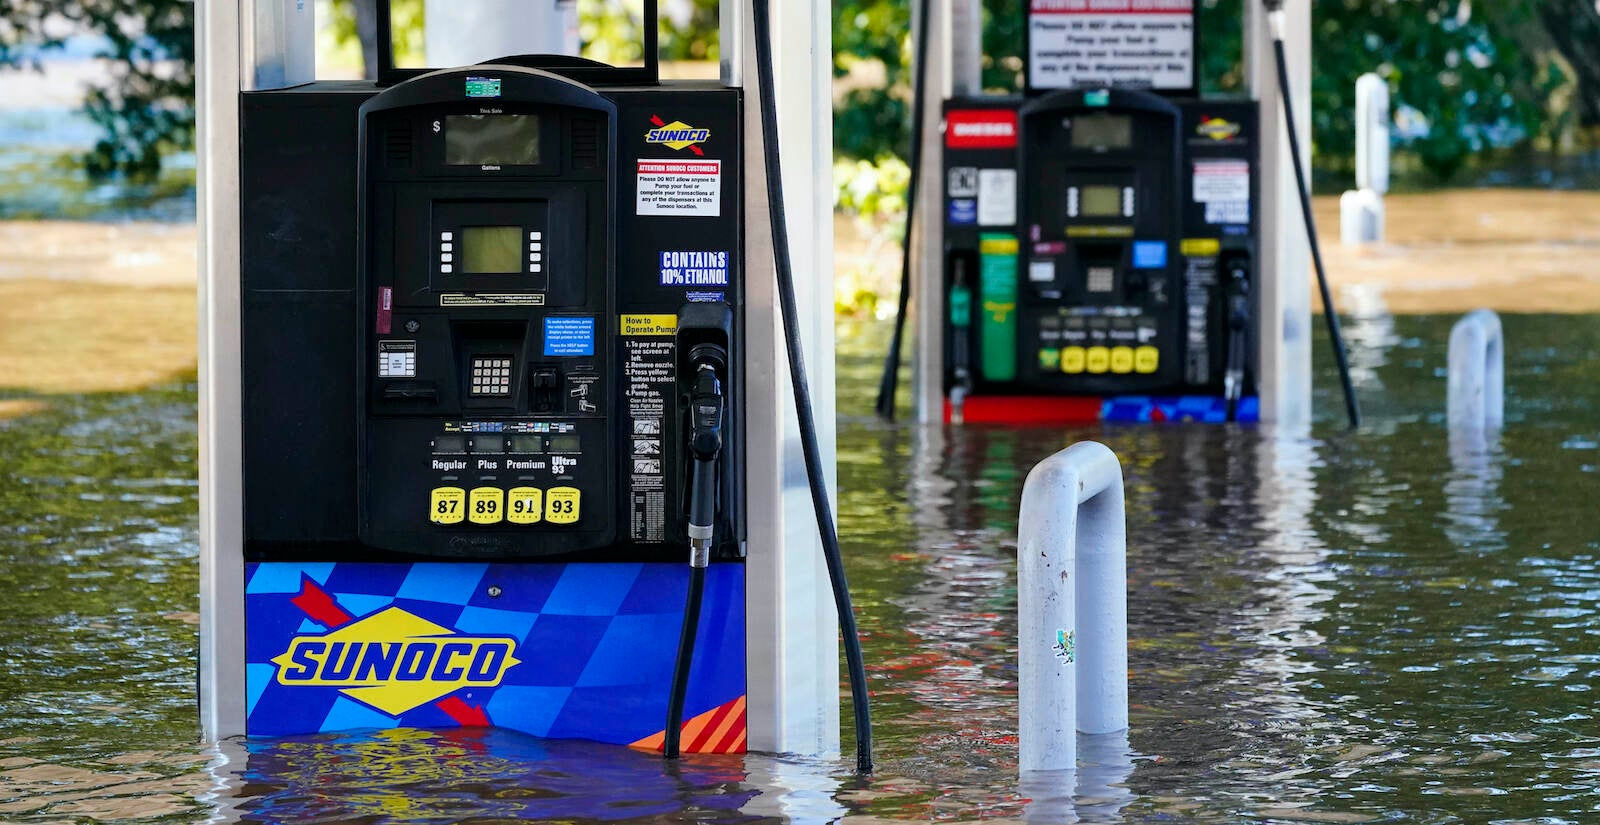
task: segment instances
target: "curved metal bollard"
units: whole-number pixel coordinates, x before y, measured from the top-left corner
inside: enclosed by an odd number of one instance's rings
[[[1121,468],[1115,453],[1101,443],[1081,442],[1044,460],[1029,473],[1023,492],[1019,521],[1019,719],[1020,769],[1024,772],[1075,769],[1077,752],[1076,731],[1098,735],[1127,729],[1128,719],[1125,517]]]
[[[1504,346],[1500,319],[1492,310],[1480,309],[1466,315],[1454,325],[1449,339],[1447,419],[1449,430],[1491,430],[1501,428],[1504,418]]]

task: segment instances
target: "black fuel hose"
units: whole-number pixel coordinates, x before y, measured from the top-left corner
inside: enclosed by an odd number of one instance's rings
[[[1326,322],[1342,386],[1350,427],[1357,428],[1361,423],[1361,415],[1349,368],[1346,348],[1324,268],[1312,205],[1310,189],[1301,160],[1301,151],[1292,102],[1284,41],[1282,0],[1264,0],[1272,31],[1279,90],[1291,152],[1291,160],[1297,183],[1303,219],[1316,274]]]
[[[864,660],[829,497],[825,484],[814,415],[801,345],[780,164],[779,136],[773,78],[770,0],[751,0],[756,31],[756,57],[768,205],[777,276],[778,296],[807,478],[834,597],[850,681],[856,743],[856,765],[858,773],[870,773],[873,768],[871,725]]]
[[[911,136],[908,155],[909,173],[905,225],[901,246],[902,255],[899,295],[890,346],[886,355],[875,407],[877,414],[885,420],[894,420],[899,370],[912,284],[911,252],[913,223],[916,212],[922,160],[922,144],[924,136],[924,104],[926,88],[927,57],[930,5],[923,2],[913,43],[913,59],[914,69]]]
[[[663,752],[666,759],[678,759],[685,701],[701,611],[707,567],[691,566],[687,600],[670,694]]]

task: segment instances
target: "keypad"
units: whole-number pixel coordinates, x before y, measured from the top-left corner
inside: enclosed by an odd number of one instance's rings
[[[478,397],[509,397],[511,393],[511,383],[512,361],[511,357],[495,356],[480,356],[472,358],[470,395]]]

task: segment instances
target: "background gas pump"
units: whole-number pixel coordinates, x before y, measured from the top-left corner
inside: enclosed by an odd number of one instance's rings
[[[917,168],[943,191],[918,226],[938,240],[922,243],[921,277],[904,279],[921,315],[914,387],[919,416],[950,421],[1028,423],[1110,420],[1254,420],[1261,415],[1261,372],[1266,370],[1274,418],[1301,408],[1285,400],[1286,350],[1301,353],[1306,330],[1285,301],[1299,290],[1286,287],[1282,210],[1283,151],[1255,101],[1198,97],[1198,28],[1194,5],[1183,0],[1151,4],[1055,2],[1034,2],[1025,7],[1025,93],[1019,98],[958,94],[943,103],[938,165]],[[888,360],[879,411],[891,410],[896,351]],[[928,5],[958,18],[968,1]],[[976,37],[970,32],[948,32],[959,43]],[[930,63],[940,66],[940,45],[933,46]]]
[[[658,83],[654,53],[656,8],[644,6],[645,65],[615,69],[571,56],[515,56],[457,69],[404,68],[380,53],[380,83],[310,83],[204,98],[210,106],[238,106],[238,260],[208,253],[207,285],[237,266],[239,306],[208,294],[208,323],[238,312],[242,542],[233,547],[204,532],[201,704],[208,735],[309,733],[356,728],[496,725],[535,734],[676,750],[727,753],[753,747],[825,753],[836,736],[837,674],[816,667],[834,648],[829,623],[812,618],[798,635],[784,611],[816,598],[819,581],[798,574],[828,568],[843,615],[850,609],[827,507],[817,507],[828,559],[776,564],[802,586],[784,606],[754,595],[749,557],[791,556],[806,546],[752,544],[748,499],[771,486],[749,476],[748,452],[775,453],[773,428],[748,405],[747,345],[746,237],[764,238],[765,223],[746,229],[746,96],[737,81]],[[756,52],[765,136],[775,140],[768,17],[758,2]],[[809,392],[795,388],[812,485],[826,503]],[[786,321],[795,303],[780,219],[774,237]],[[205,361],[203,398],[227,394],[228,367]],[[227,236],[215,202],[206,200],[208,238]],[[768,190],[781,202],[775,152],[756,152],[768,161]],[[232,505],[206,486],[203,520]],[[229,150],[211,135],[203,178]],[[861,712],[858,763],[870,767],[870,738]],[[862,672],[851,621],[845,621],[852,676]],[[387,8],[380,5],[379,44],[390,44]],[[803,653],[807,668],[782,667],[782,658]],[[226,45],[229,38],[206,29],[204,43]],[[757,634],[782,632],[776,647]]]

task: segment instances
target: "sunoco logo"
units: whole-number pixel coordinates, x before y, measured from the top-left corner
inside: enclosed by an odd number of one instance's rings
[[[1216,117],[1203,117],[1196,128],[1196,133],[1211,140],[1220,142],[1229,140],[1240,134],[1242,127],[1237,123]]]
[[[345,695],[395,717],[465,687],[489,688],[499,685],[508,670],[521,662],[513,656],[517,642],[514,638],[469,636],[425,620],[397,607],[391,607],[322,635],[296,635],[285,652],[270,661],[278,667],[276,681],[285,686],[337,687]]]
[[[680,121],[666,123],[658,116],[651,116],[651,122],[656,127],[647,132],[645,139],[648,144],[664,145],[675,150],[690,149],[696,156],[704,154],[698,145],[708,140],[711,133],[709,129],[692,127]]]

